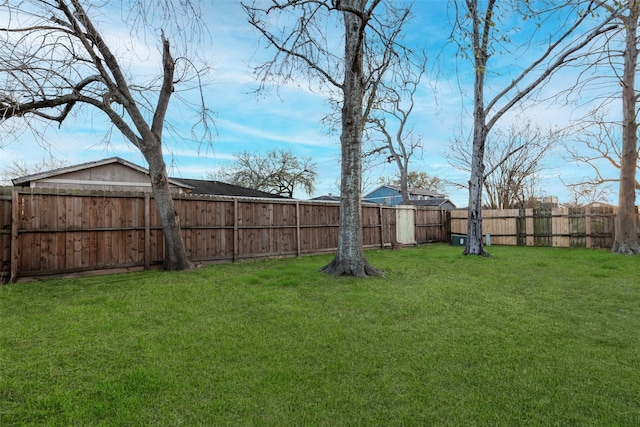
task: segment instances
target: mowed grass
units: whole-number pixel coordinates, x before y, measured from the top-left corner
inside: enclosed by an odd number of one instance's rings
[[[505,426],[538,425],[585,426],[640,425],[640,258],[616,255],[600,250],[506,247],[490,246],[491,259],[461,256],[462,248],[439,244],[399,250],[367,251],[368,261],[387,272],[385,278],[334,278],[317,272],[332,255],[214,265],[183,273],[144,272],[109,276],[24,283],[0,287],[0,425],[95,426],[99,425],[216,426]]]

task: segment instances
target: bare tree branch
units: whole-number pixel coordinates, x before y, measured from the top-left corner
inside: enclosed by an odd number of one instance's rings
[[[160,87],[154,82],[140,84],[121,67],[121,60],[106,42],[108,35],[96,25],[89,13],[96,7],[90,3],[79,0],[26,0],[12,3],[5,2],[0,5],[0,12],[9,19],[0,38],[0,49],[4,52],[0,59],[0,124],[4,126],[11,120],[22,119],[26,124],[38,125],[43,121],[57,123],[60,127],[79,106],[94,107],[105,114],[113,126],[141,151],[148,163],[152,187],[165,239],[165,254],[164,267],[171,270],[190,268],[193,264],[188,260],[170,190],[163,155],[162,137],[168,106],[173,93],[176,80],[175,61],[172,56],[168,39],[163,30],[160,37],[163,61]],[[132,31],[144,32],[157,12],[167,26],[180,26],[166,17],[197,12],[190,0],[150,2],[139,0],[131,3],[133,17],[141,26]],[[199,16],[194,16],[187,26],[202,23]],[[41,121],[29,122],[30,116]]]
[[[614,18],[608,14],[598,21],[592,18],[592,12],[598,6],[589,1],[556,5],[552,2],[500,2],[493,0],[482,3],[484,10],[480,10],[479,0],[456,0],[455,30],[452,37],[459,33],[460,37],[456,42],[463,57],[470,61],[474,69],[473,92],[473,128],[471,161],[469,185],[469,205],[468,238],[464,253],[487,256],[482,240],[482,205],[485,171],[484,151],[487,139],[495,124],[509,111],[543,85],[557,70],[573,62],[581,53],[602,35],[618,26],[610,24]],[[564,21],[559,26],[556,21],[548,30],[548,37],[537,39],[546,46],[540,55],[534,60],[492,97],[486,100],[485,91],[487,86],[486,79],[490,75],[489,59],[497,52],[515,54],[517,48],[499,30],[507,19],[513,20],[513,16],[522,17],[522,22],[532,22],[534,37],[544,22],[555,16],[562,17]],[[521,43],[519,47],[530,49],[533,45],[530,39]]]
[[[496,129],[486,143],[484,160],[488,170],[483,177],[484,201],[484,206],[494,209],[528,207],[533,199],[539,194],[540,189],[537,184],[538,176],[543,167],[542,162],[546,154],[565,137],[567,131],[557,130],[545,130],[538,125],[528,122],[511,125],[507,130]],[[447,158],[451,166],[467,172],[471,171],[472,153],[467,140],[458,138],[450,142]],[[465,187],[462,183],[459,187]]]
[[[245,151],[234,155],[236,160],[229,166],[221,169],[214,177],[229,183],[289,197],[293,197],[294,191],[300,188],[310,195],[314,190],[317,174],[317,165],[311,162],[311,158],[297,158],[291,150],[274,149],[264,154]]]

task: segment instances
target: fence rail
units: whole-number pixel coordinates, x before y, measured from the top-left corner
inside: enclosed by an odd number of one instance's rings
[[[3,282],[23,277],[71,273],[111,269],[116,271],[147,268],[162,262],[164,253],[163,234],[152,195],[143,193],[105,192],[68,192],[57,190],[6,188],[0,192],[0,278]],[[333,251],[337,248],[339,221],[339,204],[327,202],[309,202],[273,199],[249,199],[200,196],[174,196],[175,205],[180,218],[183,237],[189,258],[197,262],[233,261],[247,258],[303,255]],[[413,244],[448,240],[446,229],[446,212],[421,207],[391,207],[376,205],[362,205],[362,233],[364,246],[368,248],[389,246],[396,241]]]

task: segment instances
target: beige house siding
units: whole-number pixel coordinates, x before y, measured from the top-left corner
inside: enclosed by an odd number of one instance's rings
[[[120,159],[108,159],[103,161],[95,162],[77,167],[62,168],[58,170],[22,178],[14,181],[14,185],[24,187],[48,189],[92,191],[115,191],[138,192],[151,192],[151,184],[148,174],[145,169]],[[171,190],[173,194],[183,194],[189,191],[190,187],[177,185],[170,181]]]

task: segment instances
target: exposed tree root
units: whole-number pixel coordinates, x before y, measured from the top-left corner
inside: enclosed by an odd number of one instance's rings
[[[348,263],[344,261],[339,261],[338,259],[334,258],[329,264],[321,268],[319,271],[325,273],[330,274],[336,277],[339,276],[348,276],[361,277],[363,278],[371,276],[379,277],[384,276],[383,271],[373,267],[366,261],[354,263]]]
[[[636,241],[632,241],[626,240],[621,243],[614,241],[611,250],[614,254],[615,253],[630,255],[640,254],[640,244]]]
[[[167,271],[175,271],[190,270],[196,268],[197,264],[192,262],[188,260],[183,261],[177,260],[165,260],[163,263],[162,270]]]
[[[486,251],[485,251],[484,247],[481,247],[479,251],[479,253],[472,252],[467,248],[463,251],[463,255],[476,255],[484,257],[491,258],[492,256]]]

